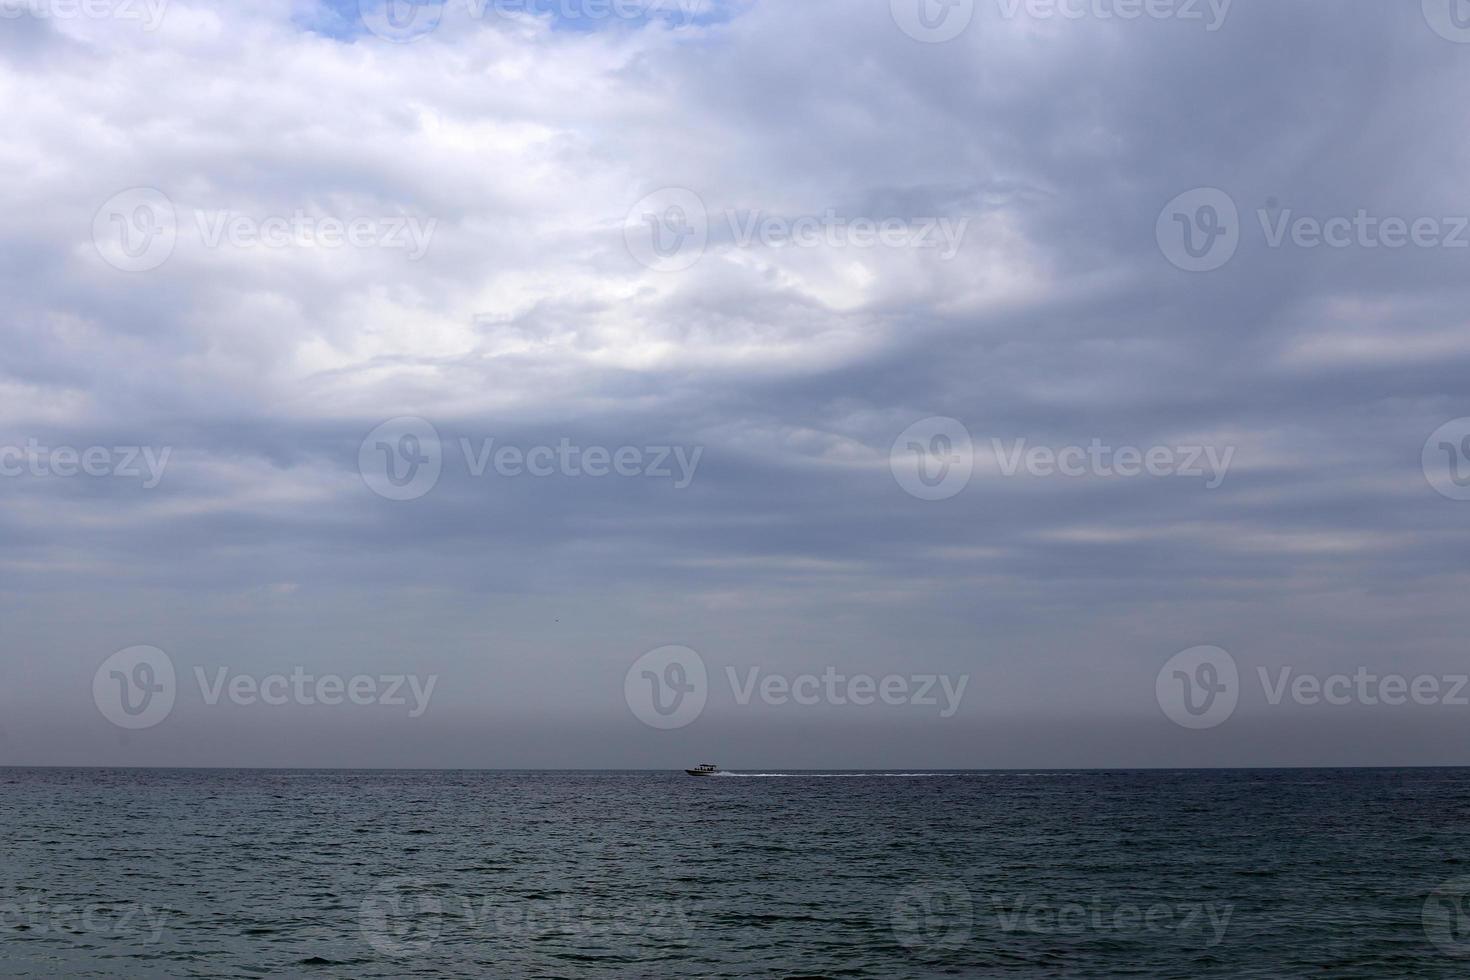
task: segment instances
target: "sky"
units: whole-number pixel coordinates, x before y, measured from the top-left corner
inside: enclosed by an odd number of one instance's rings
[[[1466,576],[1470,523],[1470,126],[1470,5],[1458,0],[1064,0],[454,0],[410,6],[353,0],[2,0],[0,282],[0,764],[582,768],[1023,768],[1470,763]]]

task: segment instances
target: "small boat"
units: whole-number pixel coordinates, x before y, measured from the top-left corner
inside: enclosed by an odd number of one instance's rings
[[[721,771],[716,765],[706,763],[701,765],[694,769],[686,769],[685,772],[692,776],[712,776],[720,773]]]

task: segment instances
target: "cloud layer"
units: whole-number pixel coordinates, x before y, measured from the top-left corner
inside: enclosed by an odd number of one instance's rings
[[[1416,4],[1237,3],[1123,20],[1124,3],[1048,6],[977,0],[965,29],[938,44],[914,38],[916,3],[736,2],[656,9],[446,4],[425,36],[397,44],[354,4],[168,2],[158,20],[65,15],[65,4],[32,2],[0,22],[0,88],[7,100],[1,268],[7,345],[0,366],[0,443],[47,461],[0,478],[0,599],[5,625],[3,762],[666,766],[704,754],[761,765],[1076,765],[1441,761],[1446,708],[1343,716],[1253,703],[1209,737],[1173,727],[1155,704],[1155,672],[1174,652],[1209,642],[1255,665],[1447,673],[1463,660],[1467,503],[1436,491],[1431,432],[1470,413],[1464,179],[1470,46]],[[694,726],[673,735],[642,726],[624,704],[624,674],[640,653],[672,642],[698,649],[719,679],[726,667],[970,675],[963,710],[942,722],[901,710],[741,706],[721,695]],[[411,723],[386,711],[181,705],[163,726],[122,735],[92,704],[92,674],[110,653],[140,643],[165,649],[180,669],[438,674],[434,708]],[[1224,474],[1067,475],[1014,460],[1095,445],[1232,455]],[[375,490],[367,434],[403,416],[432,425],[439,476],[427,493],[396,501]],[[1236,250],[1210,271],[1185,272],[1167,204],[1202,187],[1221,191],[1235,209]],[[972,475],[956,493],[920,500],[894,475],[912,462],[899,437],[917,423],[927,452],[935,418],[958,420],[971,440],[955,457]],[[610,472],[499,473],[493,451],[605,448]],[[610,459],[620,449],[701,451],[689,480],[617,474]],[[116,449],[106,475],[59,473],[55,447]],[[171,454],[158,484],[114,472],[130,446]],[[1435,221],[1436,245],[1383,243],[1386,220]],[[1301,220],[1356,219],[1348,246],[1314,245]],[[425,448],[390,429],[385,466]],[[937,228],[964,231],[950,256]]]

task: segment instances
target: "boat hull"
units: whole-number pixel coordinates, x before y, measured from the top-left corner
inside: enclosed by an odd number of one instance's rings
[[[716,775],[718,771],[691,769],[685,769],[686,774],[693,776],[711,776]]]

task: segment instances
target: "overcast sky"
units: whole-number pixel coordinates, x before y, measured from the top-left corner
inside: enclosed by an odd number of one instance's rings
[[[1061,8],[1000,0],[733,0],[652,11],[571,0],[360,11],[356,0],[134,0],[92,17],[60,0],[4,0],[1,22],[0,255],[0,764],[679,767],[707,760],[738,768],[1470,763],[1470,704],[1271,701],[1267,674],[1433,676],[1443,695],[1468,671],[1469,421],[1470,199],[1470,12],[1443,0],[1157,0],[1132,19],[1128,0],[1077,0]],[[1169,716],[1170,657],[1207,644],[1239,668],[1232,716],[1191,728]],[[706,672],[702,709],[664,729],[640,718],[641,655],[672,644],[695,650]],[[819,695],[813,705],[761,695],[761,682],[828,673],[904,679],[893,704]],[[296,672],[373,679],[372,704],[250,701],[249,686]],[[131,728],[106,701],[160,680],[117,651],[162,650],[174,674],[165,716]],[[392,675],[435,684],[419,715],[387,695]],[[928,675],[966,683],[950,713],[916,695]],[[209,689],[243,674],[239,699]]]

